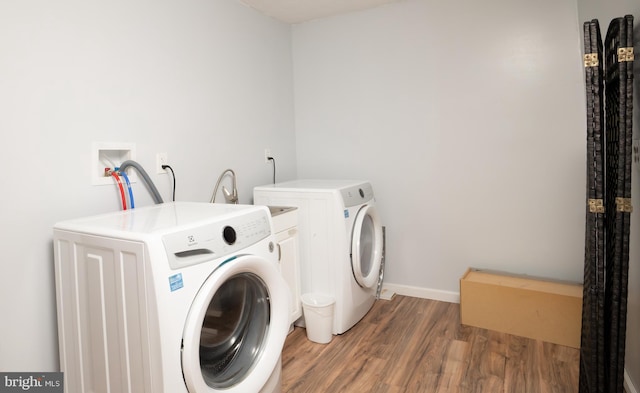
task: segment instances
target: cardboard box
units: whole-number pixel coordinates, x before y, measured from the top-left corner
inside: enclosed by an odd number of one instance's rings
[[[461,323],[464,324],[558,344],[576,348],[580,348],[582,300],[582,285],[527,277],[474,269],[468,269],[460,281],[460,301]]]

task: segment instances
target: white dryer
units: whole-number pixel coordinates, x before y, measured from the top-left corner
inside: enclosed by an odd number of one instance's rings
[[[302,293],[322,293],[335,297],[333,334],[342,334],[356,324],[371,308],[375,301],[383,247],[382,227],[375,205],[375,200],[371,184],[366,181],[338,180],[297,180],[269,185],[254,188],[254,205],[293,206],[298,208],[298,227],[300,239],[300,269]]]
[[[221,204],[174,202],[58,223],[54,228],[55,270],[61,371],[65,374],[65,392],[206,393],[280,392],[281,352],[289,327],[290,293],[277,268],[277,254],[269,211],[265,207]]]

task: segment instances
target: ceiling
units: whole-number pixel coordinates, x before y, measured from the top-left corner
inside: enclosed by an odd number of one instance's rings
[[[384,4],[394,2],[400,0],[241,0],[239,1],[267,15],[283,22],[293,24],[305,22],[314,19],[336,15],[375,7]]]

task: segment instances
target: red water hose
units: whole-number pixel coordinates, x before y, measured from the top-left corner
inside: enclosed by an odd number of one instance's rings
[[[115,179],[119,187],[122,201],[122,208],[123,210],[127,210],[127,205],[125,193],[123,185],[121,180],[117,173],[115,171],[111,172],[111,174]]]

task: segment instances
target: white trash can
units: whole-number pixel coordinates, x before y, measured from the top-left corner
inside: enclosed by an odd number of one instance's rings
[[[327,295],[315,293],[310,293],[301,295],[305,322],[307,338],[311,341],[323,344],[329,343],[332,339],[332,334],[334,307],[335,301],[333,297]]]

